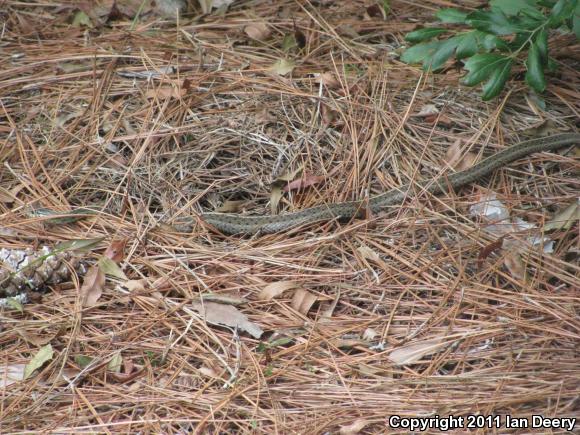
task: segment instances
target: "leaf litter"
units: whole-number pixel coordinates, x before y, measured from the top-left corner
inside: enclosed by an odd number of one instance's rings
[[[113,13],[112,3],[104,14],[81,5],[90,22],[71,25],[79,9],[48,1],[35,4],[10,1],[4,4],[3,52],[7,60],[1,68],[0,149],[0,250],[25,250],[73,239],[129,239],[121,268],[130,281],[106,281],[107,295],[79,312],[77,280],[93,287],[81,271],[49,286],[38,302],[1,308],[2,365],[18,375],[18,365],[30,361],[39,348],[20,336],[18,329],[47,338],[46,324],[59,333],[49,340],[55,354],[26,380],[10,383],[1,428],[7,432],[91,431],[290,433],[356,431],[382,434],[386,414],[477,413],[482,403],[490,413],[566,415],[577,400],[577,234],[576,211],[563,212],[578,198],[576,151],[534,154],[450,194],[432,197],[413,184],[448,174],[447,150],[458,141],[456,154],[488,155],[527,137],[525,132],[550,121],[550,133],[573,130],[579,77],[566,53],[571,42],[560,34],[551,42],[561,68],[540,100],[522,94],[518,77],[497,102],[481,103],[478,91],[458,86],[459,74],[452,66],[440,74],[425,73],[398,60],[404,34],[432,17],[432,12],[411,2],[392,4],[392,13],[363,2],[235,2],[215,8],[213,2],[190,2],[177,19],[160,18],[149,6]],[[250,237],[223,237],[206,231],[194,217],[229,201],[245,201],[237,213],[270,215],[270,181],[283,172],[299,179],[298,173],[332,175],[295,195],[279,189],[275,212],[296,211],[333,202],[359,200],[411,182],[405,206],[351,221],[322,223],[279,234]],[[503,237],[522,246],[518,253],[526,276],[503,267],[507,246],[493,247],[476,268],[481,250]],[[470,212],[479,185],[497,193],[499,217],[491,220]],[[90,216],[36,216],[23,213],[25,205],[34,204],[49,210],[96,209]],[[264,42],[250,38],[243,29],[257,22],[267,23],[271,33]],[[276,296],[258,297],[266,285],[278,282],[300,283]],[[82,370],[65,384],[70,394],[58,395],[60,368]],[[121,355],[120,372],[114,376],[106,367],[112,355]],[[192,310],[192,304],[217,304],[206,315],[217,324],[203,321],[205,310]],[[182,217],[191,218],[181,233],[166,228]],[[99,253],[81,252],[87,264],[96,264]],[[430,104],[440,112],[413,117]],[[77,357],[93,358],[85,373]],[[451,337],[447,343],[428,344],[433,337]],[[275,337],[267,353],[258,351],[271,337]],[[303,291],[294,310],[291,304],[297,289]],[[242,305],[225,303],[233,294]]]

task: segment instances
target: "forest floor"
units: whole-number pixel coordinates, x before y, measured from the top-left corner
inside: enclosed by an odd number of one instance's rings
[[[196,1],[177,19],[121,1],[117,8],[50,0],[31,2],[4,0],[0,10],[0,251],[38,259],[41,249],[56,250],[47,277],[61,267],[60,284],[46,278],[43,294],[26,304],[11,302],[0,310],[0,433],[181,433],[346,434],[397,431],[392,416],[428,418],[464,417],[465,422],[492,424],[507,417],[572,417],[579,412],[579,225],[564,214],[577,214],[580,165],[576,149],[536,154],[513,163],[485,179],[445,195],[434,196],[414,188],[402,206],[346,222],[323,222],[272,235],[223,235],[194,218],[204,211],[222,211],[261,215],[299,210],[317,205],[366,198],[411,182],[442,177],[531,136],[575,130],[578,123],[579,82],[578,45],[573,36],[560,34],[550,39],[550,50],[559,67],[542,98],[531,94],[519,73],[497,100],[482,102],[479,89],[459,85],[464,71],[452,64],[436,75],[399,61],[405,33],[432,19],[437,7],[481,2],[391,1],[388,13],[371,1],[239,1],[205,16]],[[39,214],[39,208],[62,213],[88,206],[99,213],[72,221]],[[501,221],[480,204],[492,201]],[[72,255],[71,241],[90,247]],[[182,226],[181,219],[194,216],[193,225]]]

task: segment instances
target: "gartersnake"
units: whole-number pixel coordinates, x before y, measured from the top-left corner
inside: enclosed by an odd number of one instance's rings
[[[280,232],[300,225],[336,219],[349,219],[359,215],[362,211],[369,210],[375,213],[386,207],[402,204],[405,199],[414,191],[427,192],[434,194],[441,194],[473,182],[518,159],[537,152],[556,150],[565,146],[580,143],[580,133],[564,133],[556,135],[523,141],[485,159],[481,162],[463,171],[448,176],[435,181],[429,180],[393,189],[381,194],[362,201],[353,201],[329,204],[305,209],[300,211],[280,215],[262,216],[246,216],[237,214],[207,213],[200,214],[200,218],[206,223],[227,234],[247,233],[245,234]]]

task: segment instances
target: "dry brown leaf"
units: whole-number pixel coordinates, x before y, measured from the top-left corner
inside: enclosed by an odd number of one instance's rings
[[[180,99],[186,95],[187,91],[184,87],[181,86],[163,85],[156,88],[150,89],[145,93],[146,98],[151,99],[158,99],[162,100],[174,98],[175,99]]]
[[[213,378],[218,378],[218,375],[215,370],[209,367],[203,366],[199,368],[198,369],[198,370],[202,375]]]
[[[278,205],[283,195],[282,191],[282,187],[278,185],[273,185],[270,194],[270,204],[271,212],[272,214],[276,214],[278,207]]]
[[[551,220],[544,225],[544,231],[550,231],[556,229],[569,229],[573,224],[577,223],[580,219],[580,199],[574,199],[570,205],[564,209],[557,212]]]
[[[269,26],[265,23],[254,23],[249,25],[244,28],[244,32],[251,38],[258,41],[264,41],[270,37],[271,33]]]
[[[59,333],[59,331],[52,333],[43,335],[32,333],[18,329],[17,330],[18,334],[27,342],[36,346],[41,346],[45,345],[54,339]]]
[[[225,213],[237,213],[241,210],[243,205],[247,203],[247,201],[243,200],[228,200],[223,203],[220,207],[216,208],[216,212]]]
[[[388,357],[392,361],[397,365],[405,365],[415,363],[425,356],[438,352],[441,348],[445,347],[449,344],[444,341],[446,337],[438,337],[418,342],[412,343],[396,349],[391,352]]]
[[[89,307],[94,306],[102,294],[103,287],[105,283],[105,275],[104,273],[97,264],[90,267],[86,274],[80,290],[80,294],[83,307]]]
[[[300,288],[295,291],[293,298],[291,302],[291,307],[302,314],[306,314],[310,309],[314,303],[317,299],[317,297],[311,293],[306,290]]]
[[[110,244],[105,251],[103,255],[109,258],[117,263],[124,259],[124,252],[126,244],[128,240],[127,238],[113,240]]]
[[[232,294],[223,294],[209,293],[201,296],[201,299],[205,302],[215,302],[223,304],[232,305],[238,306],[247,304],[248,300],[238,295]]]
[[[278,296],[282,295],[282,293],[288,290],[293,289],[299,287],[299,284],[293,281],[279,281],[277,282],[271,283],[264,287],[258,296],[258,299],[263,300],[270,300]]]
[[[139,280],[129,280],[124,283],[123,284],[124,287],[132,293],[142,293],[145,291],[145,287],[147,282],[146,279],[141,279]]]
[[[379,334],[375,329],[368,327],[363,333],[363,339],[366,341],[371,341],[375,339]]]
[[[26,366],[26,364],[15,364],[9,365],[0,366],[0,390],[2,390],[6,387],[12,384],[23,380]]]
[[[438,114],[439,110],[435,105],[431,104],[426,104],[421,108],[419,112],[411,116],[416,117],[425,117]]]
[[[339,431],[340,435],[353,435],[357,434],[362,430],[368,425],[372,422],[365,419],[357,419],[349,425],[345,426],[341,426]]]
[[[322,176],[318,176],[306,173],[300,178],[292,181],[286,184],[282,190],[285,192],[288,192],[292,190],[298,190],[306,188],[315,184],[322,183],[326,178]]]
[[[362,257],[368,260],[370,260],[379,263],[381,262],[380,256],[377,253],[367,246],[361,246],[357,248],[357,250]]]
[[[255,338],[260,338],[263,332],[259,326],[249,321],[247,317],[232,305],[226,305],[210,302],[206,302],[204,303],[193,303],[192,307],[204,318],[207,323],[219,326],[224,326],[232,328],[238,328],[248,333]]]
[[[462,140],[456,140],[448,149],[446,153],[446,161],[448,165],[457,171],[462,171],[474,165],[477,159],[477,155],[471,152],[463,153]]]
[[[494,252],[502,248],[504,238],[500,237],[495,241],[483,247],[480,251],[477,261],[478,268],[481,268],[485,259]]]
[[[331,318],[340,298],[341,293],[340,288],[338,288],[334,297],[333,300],[328,307],[322,311],[321,317],[321,321],[327,321]]]
[[[520,252],[516,249],[512,249],[511,251],[507,252],[504,258],[504,264],[505,266],[513,277],[525,281],[526,279],[526,268]]]
[[[329,72],[323,72],[325,73],[318,74],[315,78],[315,82],[320,83],[321,83],[325,86],[330,89],[335,89],[340,87],[340,83],[336,78],[333,73]]]

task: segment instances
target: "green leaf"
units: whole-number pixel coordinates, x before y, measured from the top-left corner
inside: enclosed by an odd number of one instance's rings
[[[554,6],[549,16],[547,25],[550,27],[555,28],[559,27],[562,23],[565,20],[572,17],[577,5],[577,0],[559,0]]]
[[[514,16],[525,10],[537,11],[537,0],[491,0],[490,5],[492,9],[498,9],[502,11],[505,15],[510,16]]]
[[[482,100],[487,101],[495,97],[501,92],[510,76],[513,60],[507,57],[504,62],[496,68],[492,74],[490,80],[483,86]]]
[[[556,60],[550,57],[548,57],[547,66],[548,71],[551,73],[555,72],[558,68],[558,64]]]
[[[385,13],[385,16],[389,14],[391,10],[390,0],[382,0],[382,6]]]
[[[24,370],[24,379],[29,378],[35,370],[39,368],[45,363],[53,358],[54,353],[51,344],[47,344],[47,345],[41,348],[34,356],[26,366]]]
[[[461,40],[457,47],[456,54],[456,58],[459,59],[470,57],[476,54],[478,49],[477,31],[473,31],[465,34]]]
[[[61,252],[64,251],[89,251],[101,242],[105,237],[99,237],[101,238],[87,239],[81,239],[71,240],[64,242],[60,243],[55,247],[55,251]]]
[[[481,45],[488,51],[495,49],[502,51],[509,51],[509,47],[507,43],[502,39],[494,35],[488,34],[483,33],[485,32],[478,32],[482,35],[481,41]]]
[[[122,356],[120,351],[116,351],[113,355],[107,365],[107,369],[112,372],[116,373],[120,373],[123,362]]]
[[[122,280],[127,281],[128,279],[124,273],[118,265],[111,259],[105,256],[101,256],[98,261],[98,263],[101,269],[105,274]]]
[[[439,35],[448,31],[447,29],[439,28],[425,28],[407,33],[405,37],[406,40],[413,43],[423,42],[424,41],[429,40]]]
[[[440,9],[436,12],[435,16],[441,21],[445,23],[460,24],[464,23],[468,13],[454,8],[446,8],[444,9]]]
[[[416,64],[424,62],[426,58],[432,56],[432,55],[442,43],[444,41],[430,41],[432,42],[423,43],[415,45],[409,48],[403,53],[401,57],[401,61],[410,64]]]
[[[89,365],[93,360],[94,359],[90,357],[85,355],[75,355],[74,360],[80,368],[85,368],[89,366]]]
[[[545,65],[548,59],[548,33],[545,29],[541,29],[537,34],[535,38],[535,43],[537,46],[539,52],[540,58],[542,65]]]
[[[442,42],[438,49],[434,52],[430,62],[425,61],[423,67],[425,70],[430,69],[435,71],[441,68],[445,63],[454,53],[458,45],[463,37],[459,37],[455,36],[457,37],[450,38]]]
[[[13,297],[8,297],[6,301],[6,305],[10,308],[14,309],[22,313],[24,312],[23,307],[23,306],[20,301],[19,301]]]
[[[525,78],[529,86],[537,92],[541,93],[545,90],[546,84],[541,57],[540,51],[536,43],[532,43],[529,48],[528,57],[526,63],[527,70]]]
[[[576,8],[574,13],[572,27],[577,39],[580,40],[580,1],[578,1],[576,5]]]
[[[278,75],[286,75],[291,72],[292,72],[295,67],[295,63],[293,60],[283,59],[278,59],[269,69],[270,71]]]
[[[291,50],[292,49],[299,47],[298,46],[297,42],[293,34],[287,33],[284,37],[282,43],[282,47],[283,51],[287,52]]]
[[[465,67],[469,72],[462,80],[463,84],[470,86],[476,85],[489,78],[494,71],[499,68],[509,59],[505,56],[493,53],[488,53],[484,54],[480,54],[473,56],[465,62]]]
[[[488,33],[492,33],[498,35],[507,35],[515,33],[520,29],[512,22],[508,18],[500,9],[495,9],[490,11],[475,11],[469,14],[466,19],[466,23],[477,29]]]

